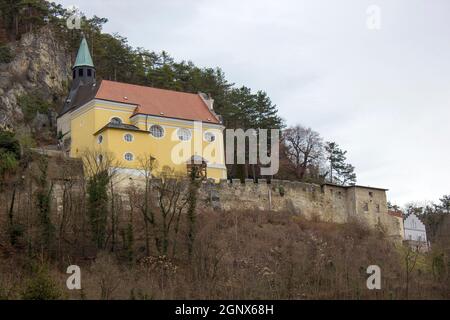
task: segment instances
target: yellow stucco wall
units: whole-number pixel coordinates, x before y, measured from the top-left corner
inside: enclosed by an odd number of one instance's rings
[[[75,117],[71,119],[70,124],[71,129],[70,132],[71,140],[70,157],[80,157],[85,150],[94,148],[94,139],[92,135],[95,129],[95,112],[94,108],[90,108],[84,112],[79,114]]]
[[[139,159],[149,155],[157,159],[158,167],[156,171],[160,171],[164,166],[168,166],[183,174],[186,173],[186,160],[195,154],[201,156],[208,161],[207,177],[217,180],[226,179],[226,173],[222,126],[189,121],[142,115],[132,117],[135,106],[96,100],[91,103],[72,112],[70,117],[71,157],[81,157],[86,150],[95,150],[113,155],[115,161],[118,167],[129,169],[140,169]],[[114,117],[120,118],[124,124],[132,124],[146,132],[109,128],[99,132]],[[161,125],[164,130],[164,137],[157,138],[149,134],[148,129],[153,125]],[[178,128],[184,128],[190,130],[192,138],[188,141],[179,141],[177,134]],[[207,130],[215,134],[215,141],[209,142],[204,140],[204,134]],[[133,138],[132,142],[127,142],[124,138],[124,134],[131,134]],[[130,153],[134,156],[132,161],[128,161],[124,157],[126,153]],[[67,117],[62,117],[57,121],[67,121]],[[100,144],[98,138],[101,134],[103,140]]]

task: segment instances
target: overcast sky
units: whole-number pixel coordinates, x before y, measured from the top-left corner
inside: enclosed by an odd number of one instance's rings
[[[326,139],[335,141],[348,151],[348,160],[357,168],[358,184],[389,188],[388,199],[401,205],[409,201],[437,200],[441,195],[450,194],[450,0],[340,0],[279,1],[249,0],[167,0],[163,1],[137,0],[61,0],[64,6],[74,5],[89,16],[96,15],[110,19],[104,29],[108,33],[116,32],[128,38],[130,45],[156,51],[167,50],[176,60],[190,60],[202,67],[221,66],[230,82],[267,91],[288,125],[300,124],[311,127]],[[367,20],[373,17],[371,26],[377,27],[376,12],[366,9],[375,4],[380,10],[381,23],[379,29],[367,28]]]

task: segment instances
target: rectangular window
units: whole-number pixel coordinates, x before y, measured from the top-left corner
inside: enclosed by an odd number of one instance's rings
[[[83,69],[79,69],[79,77],[83,77],[83,73],[84,75],[83,70]]]
[[[92,71],[93,70],[89,69],[87,71],[87,76],[90,77],[92,76]]]

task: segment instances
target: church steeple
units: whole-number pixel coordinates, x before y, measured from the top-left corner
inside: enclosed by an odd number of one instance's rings
[[[96,76],[96,72],[86,39],[84,34],[77,55],[76,60],[72,68],[73,74],[73,79],[69,94],[65,102],[61,115],[72,109],[74,107],[76,107],[77,99],[75,99],[79,96],[83,96],[90,95],[97,89],[95,77]],[[83,94],[79,93],[83,91]]]
[[[86,39],[83,34],[83,38],[80,45],[77,55],[75,63],[72,69],[73,71],[73,85],[78,86],[81,84],[90,84],[95,82],[95,68],[93,62]]]

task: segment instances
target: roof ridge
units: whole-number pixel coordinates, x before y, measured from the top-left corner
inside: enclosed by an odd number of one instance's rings
[[[200,96],[199,95],[198,93],[195,93],[180,91],[168,89],[160,88],[149,86],[144,85],[134,84],[118,81],[109,80],[105,79],[102,79],[102,83],[104,81],[108,82],[121,84],[139,87],[146,88],[148,88],[158,90],[171,92],[190,95],[196,96]]]

